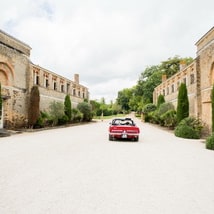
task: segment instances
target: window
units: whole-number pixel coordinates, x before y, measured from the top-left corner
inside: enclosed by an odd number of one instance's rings
[[[67,87],[67,93],[69,93],[70,89],[70,84],[68,82]]]
[[[64,85],[62,83],[61,88],[61,92],[64,92]]]
[[[195,78],[194,74],[191,74],[190,77],[190,84],[193,84],[195,82]]]
[[[54,80],[54,90],[57,90],[57,84]]]
[[[36,78],[36,83],[35,81],[36,85],[39,85],[39,75],[37,73]]]
[[[174,93],[174,83],[173,85],[172,83],[171,88],[172,93]]]
[[[45,87],[48,87],[49,85],[47,77],[45,81],[46,83]]]
[[[169,87],[167,87],[167,95],[169,95]]]
[[[179,90],[180,82],[178,80],[177,85],[177,90]]]

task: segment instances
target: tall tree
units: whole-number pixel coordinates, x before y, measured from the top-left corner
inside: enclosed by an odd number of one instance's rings
[[[31,90],[30,97],[29,107],[28,114],[28,123],[30,127],[34,126],[38,119],[40,115],[40,95],[39,91],[38,86],[33,86]]]
[[[144,69],[146,70],[142,72],[135,89],[135,95],[137,96],[141,96],[144,103],[151,103],[153,100],[153,94],[154,88],[160,84],[161,82],[162,72],[159,66],[151,66]]]
[[[172,58],[168,58],[168,60],[164,61],[160,64],[160,68],[163,73],[167,75],[167,78],[169,78],[175,74],[176,73],[180,71],[180,67],[181,63],[185,63],[183,64],[188,65],[194,60],[190,57],[182,58],[178,56],[176,56]]]
[[[159,107],[162,103],[165,103],[165,99],[163,95],[161,93],[158,97],[157,106],[158,109]]]
[[[186,84],[182,83],[181,84],[179,88],[178,96],[177,111],[177,121],[178,123],[183,119],[189,116],[189,102],[188,97]]]
[[[117,103],[121,106],[122,110],[127,111],[131,110],[130,109],[129,102],[133,94],[133,90],[128,88],[127,88],[123,89],[124,90],[118,92]]]
[[[71,114],[72,110],[71,108],[72,108],[70,96],[67,94],[64,101],[64,112],[67,117],[68,117],[69,121],[71,121],[71,118],[72,114],[71,116],[72,112]]]

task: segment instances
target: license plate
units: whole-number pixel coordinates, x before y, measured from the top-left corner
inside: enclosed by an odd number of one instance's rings
[[[122,137],[123,138],[127,138],[127,134],[123,134]]]

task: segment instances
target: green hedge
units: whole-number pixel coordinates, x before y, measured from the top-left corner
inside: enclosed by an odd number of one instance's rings
[[[212,150],[214,150],[214,133],[212,133],[212,135],[206,139],[206,148]]]
[[[193,139],[199,139],[201,136],[202,129],[203,127],[201,121],[199,119],[192,117],[188,117],[184,119],[178,124],[178,125],[175,129],[175,136],[184,138]]]

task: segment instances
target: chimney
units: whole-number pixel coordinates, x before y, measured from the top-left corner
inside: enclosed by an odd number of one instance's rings
[[[182,71],[186,66],[186,62],[184,61],[180,61],[180,71]]]
[[[79,84],[79,74],[74,74],[74,82],[77,84]]]
[[[162,76],[162,82],[166,81],[167,80],[167,76],[168,75],[164,74]]]

